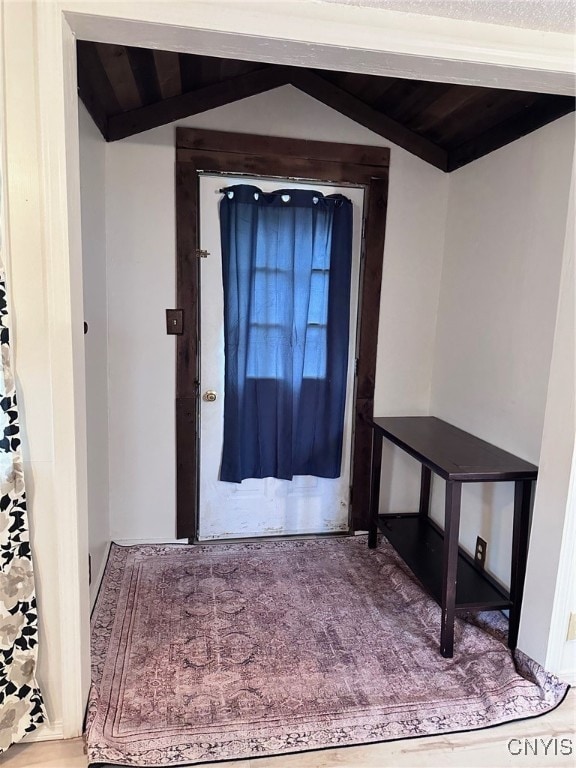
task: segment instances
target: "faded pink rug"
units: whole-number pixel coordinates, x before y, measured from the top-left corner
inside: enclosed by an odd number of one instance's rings
[[[170,766],[271,755],[475,729],[542,714],[556,707],[565,695],[568,687],[517,651],[514,659],[502,638],[466,621],[457,619],[454,659],[443,659],[438,652],[440,609],[420,588],[384,539],[377,550],[368,550],[365,536],[206,546],[113,546],[92,621],[93,680],[86,726],[89,762],[135,766]]]

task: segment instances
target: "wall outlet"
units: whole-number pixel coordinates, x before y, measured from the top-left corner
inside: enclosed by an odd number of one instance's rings
[[[567,641],[572,641],[576,640],[576,613],[571,613],[570,616],[567,634]]]
[[[480,537],[477,537],[476,543],[475,554],[475,561],[477,565],[484,569],[486,560],[487,542]]]

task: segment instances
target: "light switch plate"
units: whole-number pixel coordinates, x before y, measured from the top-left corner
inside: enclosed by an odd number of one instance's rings
[[[183,332],[183,309],[166,309],[166,332],[170,335],[181,335]]]

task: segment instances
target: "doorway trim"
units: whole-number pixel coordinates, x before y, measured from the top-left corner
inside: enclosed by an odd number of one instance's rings
[[[201,173],[240,174],[259,177],[275,177],[364,187],[365,196],[358,304],[357,362],[351,461],[352,470],[350,526],[352,530],[367,529],[370,486],[371,431],[366,420],[373,415],[377,346],[388,190],[390,148],[292,139],[177,127],[176,132],[176,247],[177,305],[184,312],[183,332],[177,338],[176,367],[176,501],[177,537],[196,541],[198,536],[199,474],[199,344],[200,334],[199,311],[200,286],[199,265],[199,181]]]

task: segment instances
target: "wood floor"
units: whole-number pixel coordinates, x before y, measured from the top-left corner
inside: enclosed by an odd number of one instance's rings
[[[541,768],[576,765],[576,692],[572,688],[562,705],[546,716],[469,733],[398,741],[380,744],[304,753],[297,755],[263,758],[226,763],[226,768],[384,768],[418,768],[423,765],[429,768],[500,768],[506,766]],[[86,768],[87,763],[81,738],[67,741],[58,741],[15,745],[0,759],[1,768]],[[564,752],[571,750],[571,754],[561,755],[562,747]]]

